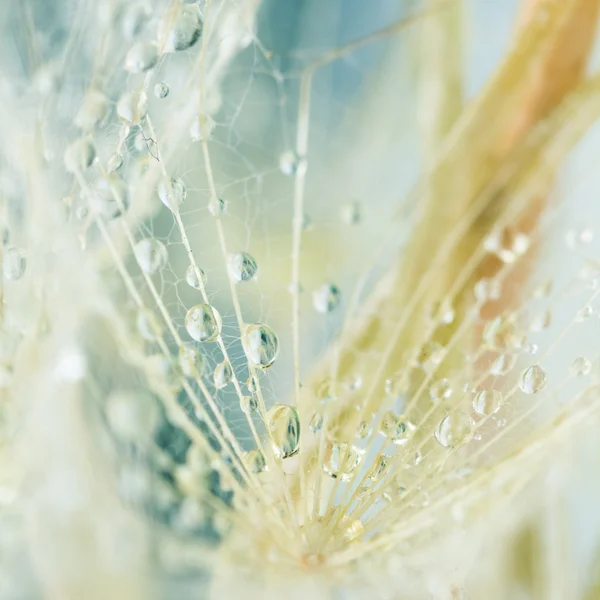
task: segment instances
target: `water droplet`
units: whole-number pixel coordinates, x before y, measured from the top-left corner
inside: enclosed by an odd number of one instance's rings
[[[111,428],[123,441],[132,442],[138,442],[151,439],[160,419],[160,414],[156,403],[153,398],[142,393],[128,392],[118,392],[110,395],[106,403],[106,415]]]
[[[120,152],[116,152],[108,159],[107,164],[107,169],[108,173],[112,173],[118,171],[123,165],[123,156]]]
[[[546,384],[546,373],[539,365],[533,365],[525,370],[522,375],[519,384],[520,389],[527,394],[533,394],[542,390]]]
[[[138,312],[136,322],[137,330],[144,339],[148,341],[155,341],[161,334],[161,328],[155,316],[151,311],[145,309]]]
[[[187,311],[185,319],[185,326],[188,333],[193,339],[199,342],[211,342],[217,340],[220,334],[222,324],[221,317],[217,310],[208,304],[197,304]]]
[[[258,265],[256,261],[249,253],[243,252],[228,255],[228,266],[231,277],[237,282],[243,282],[252,280],[256,277],[258,270]]]
[[[309,424],[309,429],[314,433],[316,433],[320,431],[323,425],[323,416],[319,413],[315,413],[311,419],[310,423]]]
[[[349,225],[355,225],[359,224],[362,218],[362,208],[360,203],[356,201],[353,201],[342,206],[341,213],[342,221]]]
[[[367,474],[367,477],[370,481],[375,482],[379,481],[379,480],[386,471],[390,462],[390,457],[386,455],[383,455],[374,461]]]
[[[258,410],[258,404],[257,399],[253,396],[243,396],[240,400],[240,407],[244,413],[249,414]]]
[[[162,203],[173,212],[178,212],[179,208],[186,198],[187,190],[183,181],[179,178],[164,178],[160,183],[158,187],[158,194]]]
[[[285,175],[290,176],[295,175],[298,169],[299,163],[299,159],[294,152],[290,151],[286,151],[281,154],[279,158],[279,167],[281,172]]]
[[[300,423],[297,410],[293,407],[281,404],[276,404],[267,412],[265,421],[267,426],[276,456],[283,459],[294,455],[299,451],[300,433]]]
[[[269,327],[263,324],[257,323],[247,325],[242,336],[242,343],[244,350],[249,362],[255,366],[261,368],[267,368],[271,366],[276,359],[279,351],[279,344],[277,336]]]
[[[432,304],[430,315],[432,320],[436,323],[447,325],[453,323],[455,316],[455,312],[449,300],[446,299]]]
[[[222,389],[228,385],[232,380],[233,376],[233,372],[232,368],[230,364],[226,359],[216,366],[213,374],[214,380],[214,384],[216,389]]]
[[[581,322],[586,320],[592,317],[594,313],[592,306],[588,304],[581,308],[578,312],[576,316],[576,320],[577,322]]]
[[[96,150],[91,138],[85,137],[74,141],[66,148],[64,155],[64,161],[67,171],[71,173],[76,173],[85,170],[91,166],[96,158]]]
[[[370,436],[372,432],[372,428],[369,422],[365,421],[361,421],[358,426],[356,432],[356,437],[360,439],[364,439]]]
[[[136,243],[134,250],[135,257],[142,271],[151,275],[164,268],[168,259],[167,250],[163,243],[153,238],[145,238]]]
[[[104,94],[97,90],[91,90],[86,93],[83,103],[78,112],[75,118],[75,124],[81,129],[85,131],[91,130],[105,121],[108,115],[109,103],[108,99]]]
[[[360,519],[356,519],[348,523],[343,521],[344,531],[344,538],[349,541],[355,540],[361,537],[364,531],[364,525]]]
[[[339,479],[342,481],[349,481],[353,472],[360,463],[361,456],[357,448],[343,442],[338,442],[326,440],[324,445],[323,462],[323,470],[326,474],[335,479]]]
[[[253,449],[248,452],[246,456],[246,463],[248,467],[252,473],[259,473],[263,472],[267,470],[267,465],[266,460],[264,455],[261,451],[257,449]]]
[[[162,81],[155,84],[154,89],[154,94],[157,99],[163,99],[167,97],[170,92],[170,87],[166,82]]]
[[[570,374],[574,377],[580,377],[588,375],[591,371],[592,365],[590,360],[584,357],[578,357],[571,363]]]
[[[335,284],[331,283],[325,283],[313,292],[313,305],[316,311],[322,313],[327,313],[331,312],[340,304],[341,298],[341,292]]]
[[[471,417],[465,413],[461,412],[453,412],[445,417],[441,422],[435,432],[435,435],[440,444],[445,447],[456,447],[464,444],[470,437],[473,431],[474,423]]]
[[[254,375],[250,375],[247,379],[245,383],[245,385],[249,392],[252,394],[256,393],[258,389],[258,378]]]
[[[195,378],[203,376],[205,369],[205,362],[203,357],[199,350],[193,346],[186,344],[181,346],[179,353],[179,363],[182,373],[187,377]]]
[[[164,44],[164,52],[173,52],[186,50],[196,44],[202,34],[203,26],[203,20],[199,5],[193,4],[185,4],[181,8],[173,23],[170,16],[167,16],[161,27],[160,38],[166,40]]]
[[[192,121],[189,131],[191,139],[196,142],[199,142],[204,140],[208,141],[212,138],[216,124],[210,115],[202,114]]]
[[[477,414],[484,416],[490,415],[498,411],[501,406],[503,399],[501,392],[492,388],[491,390],[482,390],[477,393],[473,401],[473,408]]]
[[[127,71],[131,73],[140,73],[148,70],[155,66],[158,60],[159,55],[157,46],[155,44],[148,42],[139,42],[132,47],[128,52],[125,58],[125,62],[124,66]]]
[[[499,376],[505,375],[510,372],[515,365],[517,360],[516,356],[508,354],[502,354],[496,358],[489,369],[489,374]]]
[[[536,315],[533,319],[530,326],[530,330],[533,332],[539,332],[544,330],[550,325],[551,321],[551,314],[550,310],[546,310],[541,313]]]
[[[482,333],[482,340],[489,348],[502,351],[521,348],[524,342],[524,336],[518,327],[515,317],[511,313],[506,313],[487,322]]]
[[[384,414],[379,427],[379,432],[385,437],[393,443],[397,445],[405,445],[414,430],[414,425],[392,411],[388,411]]]
[[[116,173],[109,173],[106,177],[98,179],[91,191],[90,202],[90,206],[94,212],[107,219],[113,219],[120,216],[129,209],[130,203],[130,197],[129,188],[126,182]]]
[[[186,281],[189,286],[195,289],[200,289],[206,286],[207,278],[205,271],[199,267],[196,268],[194,265],[190,265],[187,269],[186,274]],[[198,277],[198,272],[199,274],[200,277]]]
[[[147,116],[147,98],[145,92],[135,91],[131,91],[123,94],[118,100],[116,109],[119,117],[128,123],[135,125],[137,125]]]
[[[474,285],[474,293],[476,300],[482,303],[492,300],[496,300],[500,297],[501,291],[500,283],[496,280],[492,279],[481,279]]]
[[[438,401],[450,398],[452,394],[452,388],[451,384],[449,380],[444,378],[444,379],[439,380],[431,385],[429,390],[431,399],[434,401]]]
[[[26,255],[24,251],[15,247],[10,247],[5,252],[2,261],[3,274],[5,279],[14,281],[19,279],[24,275],[26,268]]]
[[[439,365],[445,357],[445,348],[435,341],[429,341],[422,346],[416,358],[417,365],[427,371]]]
[[[211,214],[215,217],[221,217],[225,215],[227,211],[227,204],[225,200],[220,198],[212,198],[208,205],[208,209]]]
[[[146,2],[137,2],[128,6],[122,18],[121,27],[124,37],[128,39],[131,39],[135,37],[140,33],[151,16],[150,8]]]

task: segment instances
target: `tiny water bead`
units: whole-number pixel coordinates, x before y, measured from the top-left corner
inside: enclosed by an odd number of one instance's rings
[[[309,429],[314,433],[318,433],[321,429],[323,425],[323,418],[322,414],[318,413],[315,413],[311,419],[309,425]]]
[[[247,465],[251,472],[256,474],[261,473],[267,470],[267,463],[264,455],[261,451],[257,449],[253,449],[248,452],[245,457]]]
[[[139,333],[145,341],[155,341],[161,333],[161,328],[155,315],[150,311],[145,309],[138,312],[136,320],[136,326]]]
[[[124,121],[133,125],[137,125],[147,116],[147,100],[146,93],[142,91],[131,91],[123,94],[117,102],[117,106],[116,108],[118,116]]]
[[[110,173],[105,177],[98,179],[92,188],[90,198],[90,206],[95,213],[107,219],[113,219],[120,216],[130,208],[130,192],[129,187],[123,178],[116,173]]]
[[[88,169],[93,163],[96,158],[96,149],[90,137],[83,137],[71,143],[64,152],[64,163],[68,172],[75,173]]]
[[[393,443],[397,445],[402,445],[406,444],[415,428],[413,424],[408,421],[402,416],[397,414],[392,411],[387,411],[383,416],[379,426],[379,432],[385,437]]]
[[[360,203],[356,201],[353,201],[342,206],[341,211],[341,217],[343,222],[348,225],[355,225],[359,224],[362,219],[362,208]]]
[[[358,449],[352,445],[341,442],[326,440],[324,445],[323,462],[322,466],[325,473],[331,477],[343,481],[350,481],[353,471],[359,466],[361,455]]]
[[[143,272],[151,275],[163,269],[167,262],[168,258],[167,250],[163,243],[153,238],[144,238],[135,245],[134,251],[137,262]]]
[[[157,191],[160,199],[163,204],[173,212],[177,212],[187,196],[187,189],[183,181],[179,178],[165,178],[159,183]]]
[[[234,281],[239,282],[249,281],[256,278],[258,271],[258,265],[255,259],[248,252],[239,252],[228,256],[228,268],[230,275]]]
[[[570,369],[570,374],[575,377],[582,377],[590,374],[592,368],[592,364],[590,360],[585,357],[577,357],[572,363]]]
[[[112,154],[110,158],[108,159],[107,164],[107,172],[110,173],[118,171],[123,165],[124,160],[123,155],[119,152],[115,152],[117,153]]]
[[[257,399],[253,396],[243,396],[240,400],[240,406],[243,412],[247,414],[258,411],[258,404]]]
[[[216,126],[214,119],[210,115],[202,114],[193,120],[190,126],[189,133],[193,142],[209,141],[212,137]]]
[[[186,281],[189,286],[195,289],[200,289],[206,286],[207,281],[207,277],[205,271],[201,268],[194,265],[190,265],[186,271]]]
[[[102,124],[107,118],[109,110],[109,100],[103,93],[97,90],[90,90],[86,94],[83,102],[75,118],[75,124],[81,129],[85,131],[90,131],[95,127]]]
[[[472,434],[474,426],[474,422],[468,414],[461,412],[453,412],[445,417],[441,422],[435,431],[435,437],[442,446],[447,447],[457,447],[462,445],[468,441]]]
[[[156,83],[153,89],[155,97],[158,99],[162,99],[167,98],[170,92],[170,87],[166,82],[162,81],[157,83]]]
[[[245,385],[248,390],[251,394],[253,394],[257,392],[259,385],[257,376],[251,375],[246,379]]]
[[[551,322],[551,312],[548,310],[546,310],[534,316],[531,322],[530,327],[531,332],[540,332],[548,328]]]
[[[222,389],[226,387],[232,380],[233,376],[233,371],[230,363],[226,360],[224,360],[215,367],[213,375],[214,384],[216,389]]]
[[[203,357],[199,350],[193,346],[185,343],[179,350],[179,365],[183,374],[187,377],[195,378],[197,377],[201,377],[204,373],[206,365]]]
[[[576,317],[576,321],[582,322],[590,318],[594,315],[594,310],[592,306],[588,304],[582,307],[577,313]]]
[[[279,158],[279,168],[281,172],[285,175],[290,176],[295,175],[298,169],[300,161],[296,154],[291,151],[286,151],[281,154]]]
[[[199,342],[211,342],[217,340],[221,331],[222,322],[221,317],[217,310],[208,304],[197,304],[188,310],[185,317],[185,327],[189,335],[195,340]]]
[[[449,380],[444,378],[432,384],[429,389],[431,399],[434,401],[438,401],[450,398],[452,395],[452,386]]]
[[[132,47],[128,52],[125,58],[125,69],[131,73],[140,73],[148,70],[155,66],[159,57],[158,49],[155,44],[148,42],[139,42]]]
[[[501,354],[496,358],[492,364],[489,369],[489,373],[492,375],[500,376],[508,374],[514,367],[517,361],[517,356],[509,354]]]
[[[283,459],[293,456],[299,451],[300,435],[300,422],[298,412],[294,407],[277,403],[267,412],[265,421],[273,447],[273,450],[276,456]]]
[[[202,35],[203,25],[203,19],[200,7],[196,4],[184,4],[180,9],[174,21],[168,16],[162,24],[161,39],[166,38],[164,45],[164,52],[170,52],[184,51],[195,45]]]
[[[519,386],[522,391],[527,394],[534,394],[542,390],[546,384],[546,372],[538,365],[533,365],[525,370],[522,374],[519,382]]]
[[[256,323],[246,326],[241,339],[245,354],[249,362],[254,366],[265,369],[271,366],[277,358],[279,350],[279,344],[277,336],[273,330],[264,324]]]
[[[473,401],[473,408],[476,413],[482,416],[490,415],[496,413],[500,408],[503,401],[503,397],[501,392],[492,388],[491,390],[482,390],[477,393]]]
[[[227,204],[225,200],[221,198],[216,197],[212,198],[208,205],[208,209],[213,217],[221,217],[225,215],[227,211]]]
[[[455,311],[449,300],[441,300],[443,301],[434,302],[431,307],[430,312],[430,317],[433,322],[442,325],[447,325],[453,323],[455,316]]]
[[[8,280],[15,281],[20,279],[24,275],[26,268],[26,255],[24,251],[15,247],[11,247],[6,250],[2,259],[2,266],[4,278]]]
[[[313,292],[313,305],[316,311],[324,314],[332,311],[339,306],[341,299],[341,292],[335,284],[331,283],[325,283]]]

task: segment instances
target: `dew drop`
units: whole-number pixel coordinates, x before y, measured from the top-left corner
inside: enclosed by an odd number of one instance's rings
[[[353,201],[342,206],[341,212],[341,216],[342,220],[345,224],[351,225],[355,225],[359,224],[362,219],[362,208],[360,203],[356,201]]]
[[[204,140],[209,141],[212,137],[216,124],[210,115],[202,114],[192,121],[189,131],[191,139],[196,142],[200,142]]]
[[[444,379],[439,380],[431,385],[429,390],[432,401],[438,401],[450,398],[452,394],[452,388],[451,384],[449,380],[444,378]]]
[[[500,376],[505,375],[510,372],[515,365],[518,358],[514,355],[506,354],[501,354],[494,360],[488,372],[492,375]]]
[[[71,173],[76,173],[85,170],[91,166],[96,158],[96,150],[90,137],[85,137],[74,141],[66,148],[64,155],[64,161],[67,171]]]
[[[131,91],[123,94],[118,100],[116,109],[119,117],[128,123],[135,125],[137,125],[147,116],[147,98],[145,92],[135,91]]]
[[[450,324],[454,321],[455,315],[455,311],[451,304],[448,300],[442,300],[442,301],[434,303],[431,308],[431,319],[436,323],[445,325]]]
[[[254,449],[249,451],[246,455],[246,463],[248,467],[252,473],[261,473],[267,470],[267,465],[266,460],[264,455],[259,449]]]
[[[188,344],[186,344],[181,346],[179,353],[179,365],[183,374],[187,377],[195,378],[200,377],[204,374],[206,365],[203,357],[199,350],[193,346]]]
[[[252,394],[256,393],[258,389],[258,380],[256,376],[252,375],[250,375],[247,379],[245,383],[245,385],[249,392]]]
[[[155,44],[148,42],[139,42],[132,47],[128,52],[125,58],[125,70],[131,73],[140,73],[148,70],[155,66],[158,60],[159,55],[157,46]]]
[[[208,209],[213,217],[221,217],[225,215],[227,211],[227,204],[225,200],[220,198],[212,198],[208,205]]]
[[[104,94],[97,90],[91,90],[86,95],[82,104],[75,118],[75,124],[81,129],[85,131],[89,131],[104,122],[108,115],[109,104],[108,99]]]
[[[226,387],[232,380],[233,376],[233,372],[232,368],[230,364],[226,359],[216,366],[213,374],[215,389],[222,389]]]
[[[274,452],[278,458],[287,458],[294,455],[299,451],[300,433],[300,423],[297,410],[291,406],[280,404],[275,404],[267,413],[265,419],[272,443]]]
[[[179,178],[165,178],[160,183],[158,187],[158,194],[162,203],[173,212],[178,212],[179,208],[186,198],[187,190],[183,181]]]
[[[383,416],[379,426],[379,432],[385,437],[393,443],[397,445],[405,445],[414,430],[414,425],[392,411],[387,411]]]
[[[120,216],[129,209],[130,203],[130,195],[129,188],[125,180],[116,173],[110,173],[105,177],[97,180],[91,191],[90,202],[90,206],[94,212],[107,219],[113,219]]]
[[[592,317],[594,313],[592,306],[588,304],[581,308],[577,313],[576,317],[576,321],[581,322],[586,320]]]
[[[161,329],[155,315],[150,311],[145,309],[138,312],[136,322],[137,329],[143,339],[154,342],[161,333]]]
[[[170,92],[170,87],[166,82],[162,81],[157,83],[156,83],[153,89],[155,97],[158,99],[163,99],[167,97]]]
[[[315,413],[311,419],[309,425],[309,429],[314,433],[316,433],[320,431],[323,425],[323,416],[319,413]]]
[[[338,442],[326,440],[324,445],[323,462],[322,466],[325,473],[331,477],[343,481],[349,481],[353,472],[360,463],[361,456],[357,448],[343,442]]]
[[[279,351],[279,344],[278,339],[274,331],[264,324],[256,323],[247,325],[242,336],[242,344],[248,360],[254,366],[265,369],[271,366],[276,359]]]
[[[572,363],[570,369],[570,374],[574,377],[582,377],[588,375],[591,371],[592,365],[590,360],[585,357],[577,357]]]
[[[477,393],[473,401],[473,409],[478,414],[484,416],[490,415],[498,411],[501,406],[503,399],[501,392],[492,388],[491,390],[482,390]]]
[[[108,159],[107,164],[107,169],[108,173],[112,173],[118,171],[123,165],[123,155],[119,152],[115,152],[117,153],[112,154],[110,158]]]
[[[530,328],[531,332],[541,332],[549,326],[551,322],[551,313],[548,309],[539,314],[535,315],[531,323]]]
[[[360,439],[364,439],[370,436],[372,432],[372,428],[369,422],[365,421],[361,421],[358,426],[356,432],[356,437]]]
[[[237,282],[243,282],[255,279],[258,272],[258,265],[255,259],[248,252],[239,252],[228,256],[228,266],[229,272],[233,280]]]
[[[339,306],[341,299],[341,292],[335,284],[331,283],[325,283],[313,292],[313,305],[316,311],[322,313],[329,313]]]
[[[244,413],[249,414],[258,410],[258,404],[257,399],[253,396],[243,396],[240,400],[240,407]]]
[[[471,417],[465,413],[461,412],[453,412],[445,417],[441,422],[435,432],[435,437],[443,447],[456,447],[464,444],[471,437],[474,427],[474,423]]]
[[[200,289],[206,286],[207,278],[205,271],[199,267],[196,268],[194,265],[190,265],[187,269],[186,274],[186,281],[189,286],[195,289]],[[199,272],[200,277],[197,276]]]
[[[299,163],[299,159],[294,152],[290,151],[286,151],[281,154],[279,158],[279,168],[281,172],[285,175],[290,176],[295,175],[298,169]]]
[[[153,238],[145,238],[136,243],[134,249],[134,253],[139,266],[143,272],[151,275],[163,269],[167,262],[168,258],[167,250],[163,243]]]
[[[522,391],[527,394],[534,394],[542,390],[546,384],[546,373],[539,365],[533,365],[524,371],[519,382],[519,386]]]
[[[211,342],[217,340],[220,334],[222,324],[221,317],[217,310],[208,304],[197,304],[188,310],[185,317],[185,327],[189,335],[195,340],[199,342]]]
[[[492,300],[496,300],[500,297],[501,287],[498,281],[493,279],[481,279],[474,285],[474,293],[476,300],[482,303]]]
[[[202,14],[198,5],[194,4],[187,4],[182,6],[173,23],[169,17],[163,22],[162,27],[161,37],[166,39],[164,46],[164,51],[169,52],[184,51],[196,44],[202,34],[203,26],[203,21]]]
[[[439,365],[445,357],[445,348],[435,341],[429,341],[422,346],[417,356],[416,361],[417,365],[427,371]]]
[[[23,250],[12,246],[5,251],[2,261],[3,274],[5,279],[13,281],[18,280],[24,275],[26,268],[26,255]]]

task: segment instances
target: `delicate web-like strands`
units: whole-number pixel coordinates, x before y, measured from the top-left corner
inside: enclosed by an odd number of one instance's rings
[[[454,0],[433,0],[388,18],[383,27],[330,50],[311,53],[279,50],[267,3],[249,0],[93,2],[82,0],[63,10],[29,2],[0,14],[6,32],[1,55],[0,213],[2,217],[2,316],[0,340],[0,597],[146,597],[159,581],[170,599],[181,577],[189,597],[352,597],[460,598],[461,590],[482,597],[534,597],[540,577],[561,597],[584,598],[593,581],[574,586],[558,528],[571,522],[547,498],[566,498],[571,464],[564,449],[597,425],[599,412],[597,327],[600,271],[598,239],[577,210],[591,206],[566,188],[563,203],[542,201],[570,153],[600,116],[600,79],[582,76],[595,30],[579,27],[575,71],[566,81],[560,63],[551,86],[541,75],[584,9],[597,16],[596,2],[539,1],[483,87],[465,104],[461,68],[441,55],[454,39],[462,10]],[[407,55],[412,32],[445,42],[418,51],[426,107],[436,113],[422,131],[408,132],[413,91],[403,88],[392,57]],[[511,541],[533,530],[545,540],[535,551],[535,575],[512,571],[504,555],[530,555]],[[590,151],[575,183],[595,198],[595,155]],[[427,153],[412,179],[399,172],[421,136]],[[327,87],[337,78],[362,81],[360,93]],[[371,59],[386,70],[383,83],[371,79]],[[480,544],[488,544],[492,567],[478,555]],[[494,589],[480,582],[494,572]]]

